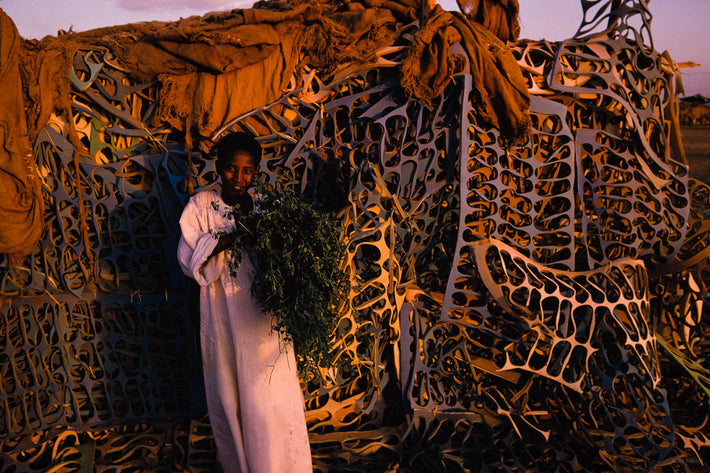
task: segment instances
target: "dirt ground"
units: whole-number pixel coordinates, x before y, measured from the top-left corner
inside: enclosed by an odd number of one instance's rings
[[[681,127],[682,140],[688,160],[690,177],[703,181],[710,184],[710,127]]]

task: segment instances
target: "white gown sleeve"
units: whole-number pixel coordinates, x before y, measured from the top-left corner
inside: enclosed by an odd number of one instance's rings
[[[182,234],[178,246],[178,259],[181,269],[186,275],[195,279],[199,285],[205,286],[210,284],[218,279],[225,268],[226,263],[224,252],[210,258],[211,253],[217,245],[218,240],[210,231],[208,219],[204,207],[198,204],[197,195],[191,198],[184,210],[180,219],[180,225]]]

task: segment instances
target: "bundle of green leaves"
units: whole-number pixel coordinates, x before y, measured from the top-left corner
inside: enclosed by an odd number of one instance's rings
[[[240,264],[242,251],[247,251],[256,268],[250,292],[263,311],[272,317],[272,329],[280,332],[286,341],[292,342],[295,355],[304,371],[316,366],[327,367],[331,363],[330,340],[349,292],[347,274],[343,271],[344,249],[337,222],[331,215],[317,210],[296,195],[290,186],[278,191],[259,184],[254,211],[243,216],[236,207],[233,211],[236,233],[230,257],[230,267],[233,273]]]

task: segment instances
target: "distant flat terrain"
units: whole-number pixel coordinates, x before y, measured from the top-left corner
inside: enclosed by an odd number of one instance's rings
[[[685,149],[689,164],[690,177],[700,180],[710,184],[710,127],[681,127],[682,140]]]

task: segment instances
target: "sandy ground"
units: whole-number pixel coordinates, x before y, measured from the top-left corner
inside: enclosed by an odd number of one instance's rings
[[[690,177],[700,180],[710,184],[710,127],[681,127],[682,140],[685,149],[689,164]]]

